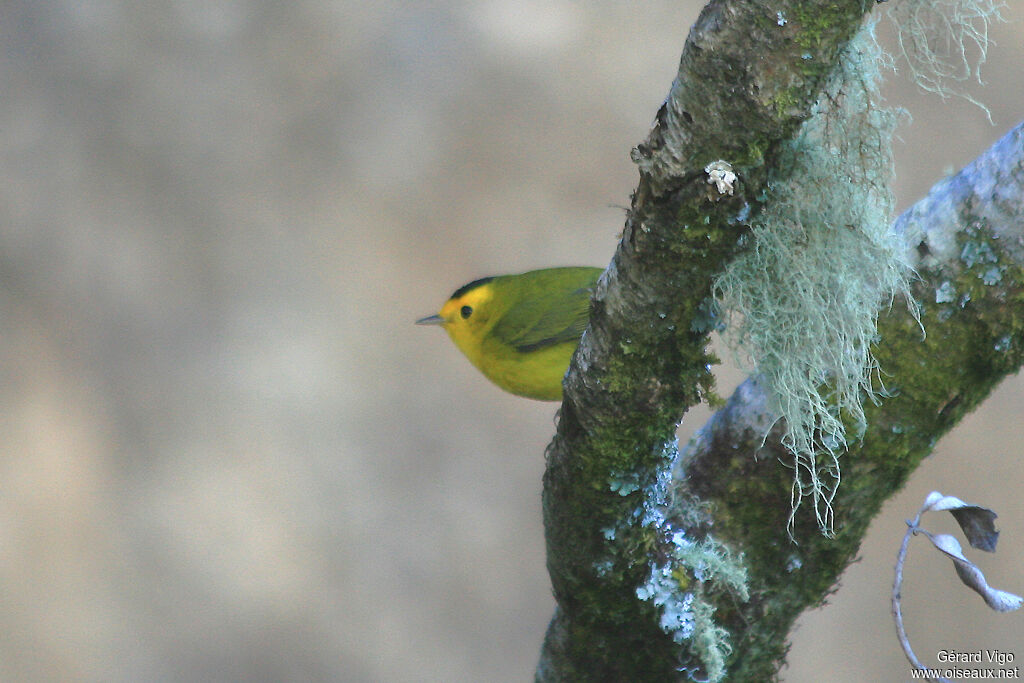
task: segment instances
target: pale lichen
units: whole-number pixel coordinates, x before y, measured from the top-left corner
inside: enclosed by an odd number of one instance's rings
[[[910,270],[903,243],[890,229],[894,201],[889,187],[893,174],[891,138],[901,113],[879,106],[879,65],[883,60],[870,23],[848,44],[839,67],[799,132],[782,152],[776,176],[770,181],[767,206],[752,222],[753,245],[729,266],[716,283],[716,295],[733,323],[730,339],[739,356],[766,378],[778,413],[785,421],[784,443],[793,454],[793,510],[810,497],[820,526],[827,534],[832,528],[831,503],[840,479],[839,455],[847,448],[847,423],[859,434],[864,428],[863,396],[874,396],[879,369],[871,351],[879,311],[908,290]]]
[[[988,108],[963,90],[963,84],[970,79],[982,84],[981,67],[986,60],[989,43],[989,26],[994,21],[1004,21],[999,11],[1006,5],[999,0],[902,0],[888,4],[887,15],[895,28],[897,65],[906,64],[912,80],[924,90],[944,97],[956,96],[967,100],[982,109],[991,120]]]
[[[734,194],[734,185],[738,177],[733,170],[731,164],[724,160],[716,160],[706,165],[704,171],[708,176],[707,183],[715,185],[717,192],[721,195],[728,195],[730,196]]]
[[[793,454],[793,510],[810,497],[821,529],[828,534],[832,526],[831,504],[840,480],[839,456],[847,447],[847,424],[858,434],[865,428],[863,398],[876,399],[880,370],[871,352],[879,309],[906,293],[912,271],[904,243],[889,229],[894,203],[889,187],[893,174],[891,139],[901,112],[879,106],[880,67],[906,63],[915,82],[940,96],[959,95],[985,108],[959,89],[959,84],[971,78],[979,81],[989,42],[989,23],[1000,20],[1000,0],[902,0],[890,4],[888,13],[897,34],[896,58],[883,52],[874,39],[874,22],[869,22],[847,46],[838,67],[799,133],[782,151],[769,185],[766,207],[752,222],[753,246],[727,269],[716,282],[716,296],[736,324],[732,331],[732,346],[767,380],[785,424],[784,443]],[[978,275],[985,285],[999,284],[1003,275],[987,244],[968,241],[960,257],[967,267],[991,263]],[[953,303],[957,294],[952,286],[936,290],[936,303]],[[971,300],[966,292],[956,301],[961,308]]]
[[[617,544],[634,542],[640,529],[647,537],[653,536],[661,549],[650,561],[645,578],[634,590],[638,600],[651,602],[657,609],[659,627],[677,643],[689,647],[700,663],[703,677],[712,682],[721,680],[724,675],[726,658],[731,650],[728,631],[716,623],[713,617],[714,609],[704,593],[712,588],[728,591],[738,600],[748,601],[747,573],[743,557],[731,552],[728,547],[709,536],[699,541],[690,538],[678,522],[679,509],[674,503],[672,474],[680,457],[677,439],[665,444],[658,454],[661,463],[657,470],[644,476],[632,471],[618,472],[609,483],[610,489],[623,496],[637,496],[638,502],[632,513],[612,527],[603,528],[602,532],[611,556],[593,564],[597,576],[608,576],[613,570],[612,557]]]

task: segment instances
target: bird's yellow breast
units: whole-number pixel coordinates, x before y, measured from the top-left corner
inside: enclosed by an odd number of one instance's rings
[[[560,400],[562,396],[562,383],[563,379],[579,340],[566,343],[562,343],[526,353],[510,352],[506,349],[495,349],[488,351],[486,341],[476,359],[470,357],[471,362],[489,379],[503,389],[514,394],[540,400]]]

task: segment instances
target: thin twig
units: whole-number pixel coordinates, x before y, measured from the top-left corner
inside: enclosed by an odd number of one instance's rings
[[[903,578],[903,569],[908,548],[911,537],[921,531],[919,527],[921,517],[926,507],[921,507],[913,521],[907,521],[908,529],[903,539],[897,558],[892,595],[892,609],[897,631],[898,639],[908,661],[917,669],[923,672],[928,680],[944,683],[952,683],[948,678],[931,676],[931,671],[922,664],[913,651],[904,627],[901,608],[901,590]]]

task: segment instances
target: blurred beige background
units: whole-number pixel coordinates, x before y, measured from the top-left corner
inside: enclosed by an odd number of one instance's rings
[[[479,276],[552,265],[608,263],[635,178],[628,150],[643,138],[673,76],[682,44],[699,6],[692,2],[604,3],[491,1],[422,3],[216,1],[6,0],[0,10],[0,442],[0,680],[169,681],[522,681],[530,678],[552,604],[545,570],[539,505],[543,457],[556,406],[507,396],[479,377],[439,330],[413,327],[412,320],[433,312],[455,287]],[[999,554],[979,559],[993,585],[1024,593],[1024,507],[1019,494],[1024,382],[1013,378],[939,448],[882,516],[828,607],[803,618],[794,640],[786,682],[892,680],[907,678],[887,609],[891,566],[904,525],[927,491],[936,489],[997,508],[1003,533]],[[898,77],[888,91],[916,120],[901,130],[897,192],[903,209],[943,174],[966,163],[1024,116],[1024,14],[1016,3],[1004,11],[1012,23],[994,27],[986,87],[970,90],[991,106],[994,126],[972,105],[917,94]],[[939,649],[1001,648],[1024,660],[1024,615],[992,615],[924,545],[914,544],[905,592],[908,626],[923,660]],[[707,415],[700,411],[683,422],[684,439]],[[722,370],[726,389],[738,374]]]

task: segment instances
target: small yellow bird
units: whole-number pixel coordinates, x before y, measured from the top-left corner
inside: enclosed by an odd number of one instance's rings
[[[541,400],[560,400],[562,396],[562,381],[589,318],[592,291],[603,269],[591,267],[558,267],[531,271],[519,274],[482,278],[466,284],[455,291],[437,314],[415,321],[422,325],[441,325],[464,355],[490,380],[504,390],[525,397]]]

